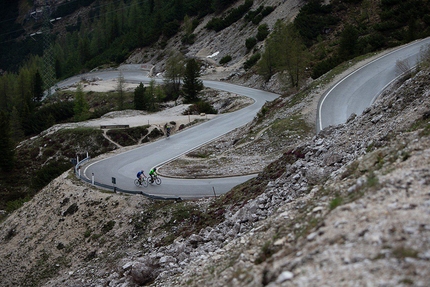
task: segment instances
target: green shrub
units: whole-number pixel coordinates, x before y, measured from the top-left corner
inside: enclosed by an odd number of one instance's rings
[[[260,14],[264,7],[265,6],[259,6],[256,10],[250,11],[245,15],[245,20],[249,21],[253,21],[253,20],[256,16]]]
[[[131,137],[126,129],[119,129],[117,130],[110,130],[106,133],[113,141],[122,146],[128,146],[132,145],[137,144],[137,140]]]
[[[186,34],[182,36],[181,40],[183,44],[187,44],[192,45],[195,41],[196,35],[193,33],[189,33],[191,34]]]
[[[294,20],[294,24],[305,41],[307,46],[311,46],[314,41],[323,33],[324,29],[332,27],[340,21],[340,19],[336,17],[331,15],[333,9],[333,5],[324,5],[319,1],[311,1],[301,8],[300,12]]]
[[[258,10],[251,11],[246,14],[245,19],[246,21],[251,22],[256,25],[261,22],[261,20],[272,12],[275,8],[271,6],[260,6],[256,9]]]
[[[245,45],[248,51],[250,51],[257,43],[257,39],[254,37],[249,37],[251,38],[247,38],[245,42]]]
[[[232,59],[233,58],[229,55],[227,55],[223,57],[219,62],[219,64],[223,65],[231,61]]]
[[[255,261],[255,264],[260,264],[264,262],[271,257],[275,252],[276,251],[274,247],[270,241],[267,241],[262,247],[259,255]]]
[[[329,207],[329,209],[332,210],[341,205],[343,201],[342,197],[338,196],[337,196],[330,202]]]
[[[262,16],[265,17],[269,15],[269,14],[275,10],[276,9],[272,6],[265,6],[263,10],[261,12]]]
[[[318,78],[324,74],[331,70],[335,67],[341,63],[341,61],[339,57],[331,57],[327,59],[316,64],[313,68],[311,77],[314,79]]]
[[[155,128],[149,133],[148,137],[152,139],[155,138],[156,138],[163,135],[163,133],[160,129],[156,128]]]
[[[189,107],[188,112],[191,114],[199,114],[203,113],[210,114],[217,114],[217,110],[214,109],[212,105],[208,102],[204,101],[200,101]]]
[[[48,158],[49,157],[53,156],[56,152],[56,149],[53,147],[47,147],[43,153],[44,157]]]
[[[108,222],[102,227],[102,231],[104,234],[108,232],[113,229],[113,226],[114,228],[116,222],[112,220]]]
[[[9,214],[10,213],[15,210],[21,207],[23,204],[31,199],[29,196],[24,197],[26,198],[21,198],[16,200],[10,201],[9,200],[6,204],[6,210]]]
[[[247,11],[251,8],[253,4],[253,0],[246,0],[244,4],[241,5],[236,8],[229,10],[229,11],[228,15],[224,18],[218,18],[214,17],[207,23],[205,27],[210,30],[214,30],[218,32],[231,25],[243,17]]]
[[[248,70],[257,63],[261,56],[260,53],[257,53],[253,55],[244,63],[244,69],[247,70]]]
[[[270,32],[269,33],[269,28],[267,24],[263,24],[258,27],[258,32],[256,36],[257,40],[260,41],[264,41],[262,40],[266,39]]]

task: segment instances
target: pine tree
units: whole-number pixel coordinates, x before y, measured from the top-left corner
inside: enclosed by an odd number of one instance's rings
[[[85,94],[84,93],[81,85],[79,84],[75,95],[74,106],[74,114],[75,119],[79,121],[88,119],[87,118],[87,113],[89,109],[89,106],[85,98]]]
[[[10,122],[11,134],[10,132],[11,137],[14,142],[17,142],[23,139],[24,137],[24,132],[22,128],[21,118],[19,114],[19,113],[15,107],[13,107],[10,118]]]
[[[123,75],[121,71],[117,80],[118,80],[116,92],[117,92],[117,103],[119,111],[124,109],[125,95],[125,80]]]
[[[182,88],[184,95],[185,101],[188,103],[194,103],[199,101],[198,93],[204,88],[202,81],[199,79],[200,75],[200,68],[198,64],[195,59],[189,59],[187,62],[183,79],[183,88]]]
[[[39,102],[42,100],[44,91],[43,90],[43,81],[39,71],[36,71],[35,76],[34,74],[33,89],[33,98],[35,102]]]
[[[144,83],[140,83],[139,86],[137,86],[134,92],[134,105],[136,110],[144,110],[145,108],[145,95],[146,87],[142,84]]]
[[[165,83],[168,90],[169,95],[172,100],[176,100],[179,96],[181,82],[180,81],[183,76],[185,67],[184,62],[185,60],[183,55],[179,52],[172,52],[166,62],[165,71]]]
[[[261,60],[258,64],[258,69],[259,73],[265,76],[266,80],[269,80],[271,76],[277,72],[286,72],[287,78],[290,87],[298,87],[307,63],[308,56],[300,35],[293,24],[286,24],[278,20],[274,26],[274,30],[267,41],[266,48]]]
[[[144,95],[144,99],[145,109],[148,111],[153,112],[158,110],[158,97],[159,89],[157,89],[154,79],[153,81],[152,79],[145,91]]]
[[[14,159],[15,151],[13,142],[11,138],[10,128],[10,124],[8,115],[4,111],[0,111],[0,155],[1,153],[0,160],[0,169],[4,172],[8,172],[12,170],[14,166]]]

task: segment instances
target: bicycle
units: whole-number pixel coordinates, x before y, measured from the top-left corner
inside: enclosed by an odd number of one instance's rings
[[[134,182],[134,184],[138,187],[143,187],[141,186],[147,187],[148,185],[148,179],[146,178],[142,178],[139,182],[139,179],[135,179]]]
[[[158,175],[154,174],[153,177],[152,181],[150,177],[147,178],[148,183],[151,184],[155,182],[158,185],[162,184],[161,183],[161,179]]]

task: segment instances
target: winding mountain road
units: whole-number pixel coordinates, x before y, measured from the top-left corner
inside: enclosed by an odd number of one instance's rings
[[[147,194],[167,197],[196,198],[217,195],[225,193],[235,186],[255,176],[251,175],[236,177],[201,179],[180,179],[162,177],[162,185],[150,185],[146,188],[139,188],[134,185],[137,171],[144,169],[147,175],[150,168],[164,164],[235,129],[243,126],[254,118],[266,101],[271,101],[277,98],[277,94],[222,82],[208,81],[203,81],[204,86],[250,97],[255,100],[253,104],[235,112],[220,115],[211,120],[180,132],[169,137],[169,139],[164,138],[117,155],[90,163],[84,166],[84,177],[108,185],[113,182],[112,178],[115,178],[115,187],[125,190],[134,191],[142,191]],[[145,77],[141,71],[122,71],[123,77],[129,81],[149,82],[150,78]],[[119,71],[107,71],[93,75],[105,80],[118,77]],[[73,79],[69,79],[64,85],[73,83]]]
[[[351,114],[361,115],[364,110],[371,105],[382,92],[394,81],[401,76],[401,72],[397,66],[398,61],[402,62],[404,66],[412,68],[417,65],[421,53],[427,48],[430,43],[430,37],[422,40],[416,41],[398,48],[376,59],[350,74],[338,82],[324,94],[320,101],[318,109],[317,126],[317,132],[329,126],[345,123]]]
[[[204,81],[205,86],[246,96],[254,99],[254,104],[235,112],[221,115],[207,122],[173,135],[168,139],[163,139],[108,158],[91,162],[84,166],[84,175],[89,179],[93,178],[98,182],[113,186],[113,178],[115,178],[115,186],[124,190],[128,190],[137,192],[142,191],[148,194],[166,197],[197,198],[222,194],[228,191],[233,187],[255,176],[251,175],[238,177],[203,179],[180,179],[163,177],[161,186],[151,185],[146,188],[136,188],[133,182],[138,170],[143,169],[147,172],[151,167],[159,166],[215,139],[235,129],[243,126],[254,118],[266,101],[271,101],[277,98],[276,94],[223,82],[209,81]],[[337,83],[323,95],[318,106],[317,132],[329,126],[344,123],[352,113],[360,115],[366,107],[370,106],[382,91],[399,76],[396,66],[396,61],[403,61],[411,67],[415,66],[419,59],[420,52],[430,44],[430,37],[401,47],[385,55],[380,57],[350,74]],[[110,71],[102,71],[74,77],[60,83],[59,86],[66,86],[76,82],[83,77],[96,77],[105,80],[118,78],[120,73],[117,69]],[[141,71],[137,69],[126,69],[121,71],[123,77],[128,81],[147,82],[151,80]]]

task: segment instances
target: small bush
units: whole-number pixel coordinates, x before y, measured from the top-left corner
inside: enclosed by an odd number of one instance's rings
[[[260,41],[264,41],[262,40],[266,39],[270,32],[269,33],[269,28],[267,24],[263,24],[258,27],[258,32],[256,36],[257,40]]]
[[[324,74],[331,70],[335,67],[341,63],[341,59],[338,57],[334,56],[327,59],[316,64],[313,68],[311,77],[314,79],[318,78]]]
[[[56,152],[56,150],[55,149],[51,147],[47,147],[43,153],[44,156],[48,158],[49,157],[53,156]]]
[[[367,186],[370,187],[374,187],[378,185],[379,184],[379,180],[378,178],[372,170],[372,173],[371,171],[367,177]]]
[[[261,56],[260,53],[257,53],[255,54],[248,59],[244,64],[244,69],[247,70],[248,70],[257,63]]]
[[[262,246],[261,251],[258,257],[255,261],[255,264],[260,264],[264,262],[272,256],[275,252],[275,250],[270,241],[268,241]]]
[[[332,210],[341,205],[343,201],[342,197],[338,196],[337,196],[330,202],[329,207],[329,209]]]
[[[226,64],[232,60],[232,57],[229,55],[227,55],[223,57],[219,62],[219,64],[223,65]]]
[[[192,33],[190,34],[186,34],[182,36],[181,40],[183,44],[187,44],[192,45],[195,41],[196,35]]]
[[[189,107],[188,111],[186,111],[186,113],[195,114],[199,114],[203,113],[208,114],[216,114],[218,113],[209,102],[204,101],[200,101],[196,103]]]
[[[218,32],[229,26],[237,21],[243,17],[247,11],[251,8],[253,4],[253,0],[246,0],[244,4],[241,5],[236,8],[229,10],[229,12],[227,16],[223,18],[217,18],[215,17],[210,20],[205,26],[207,29],[214,30]]]
[[[148,137],[152,138],[156,138],[163,135],[163,133],[160,129],[156,128],[155,129],[154,128],[148,136]]]
[[[409,257],[410,258],[417,258],[419,252],[411,248],[405,247],[398,247],[393,250],[393,252],[392,252],[394,257],[397,258],[401,259]]]
[[[79,209],[79,208],[77,204],[78,203],[75,203],[71,204],[63,214],[64,216],[71,215],[75,214]]]
[[[275,10],[276,9],[272,6],[268,6],[264,7],[264,8],[261,13],[263,16],[264,17],[268,16],[269,14]]]
[[[251,37],[246,39],[245,45],[248,51],[250,51],[257,43],[257,39],[255,37]]]
[[[102,227],[102,231],[104,234],[108,232],[113,229],[113,226],[114,228],[116,222],[112,220],[108,222]]]
[[[26,202],[30,200],[30,197],[26,196],[25,198],[21,199],[22,198],[11,201],[8,201],[6,204],[6,210],[9,214],[10,213],[15,210],[19,208]]]

